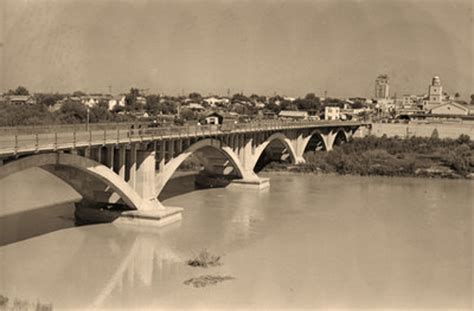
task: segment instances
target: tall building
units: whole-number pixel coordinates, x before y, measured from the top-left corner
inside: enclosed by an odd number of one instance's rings
[[[428,99],[430,103],[435,104],[441,104],[443,101],[443,95],[441,82],[439,77],[435,75],[432,79],[432,83],[429,87],[428,94]]]
[[[382,74],[384,75],[379,75],[375,81],[375,98],[378,99],[388,99],[389,97],[389,80],[387,74]]]
[[[443,89],[439,76],[434,76],[430,85],[429,84],[428,93],[423,102],[424,110],[429,111],[431,111],[433,108],[438,106],[444,103],[451,101],[452,99],[447,93],[443,93]]]

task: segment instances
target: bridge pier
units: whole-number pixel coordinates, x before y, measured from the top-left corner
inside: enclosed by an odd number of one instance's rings
[[[96,181],[91,180],[85,184],[88,189],[93,191],[93,195],[86,196],[83,201],[76,204],[75,216],[79,223],[114,222],[112,223],[161,226],[177,221],[181,219],[182,208],[174,207],[165,207],[157,200],[156,185],[156,153],[154,145],[150,145],[135,143],[130,145],[127,150],[124,145],[117,149],[113,147],[106,149],[106,157],[101,158],[110,169],[115,170],[124,181],[128,178],[127,183],[136,193],[141,199],[141,203],[138,209],[132,210],[124,203],[116,192],[111,192],[111,189]],[[96,157],[100,153],[100,149],[90,152]]]

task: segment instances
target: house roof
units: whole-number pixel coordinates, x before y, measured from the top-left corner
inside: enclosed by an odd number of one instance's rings
[[[466,111],[470,110],[468,109],[470,108],[462,104],[454,102],[446,102],[432,108],[431,110],[434,110],[448,105],[453,106],[457,108],[462,110]]]
[[[205,110],[205,109],[201,104],[193,103],[188,104],[190,105],[184,106],[190,109]]]
[[[308,115],[309,114],[305,111],[301,111],[287,110],[282,110],[278,115],[281,117],[307,117]]]
[[[11,101],[28,101],[31,97],[32,96],[26,95],[11,95],[7,98]]]
[[[238,114],[234,112],[222,112],[212,111],[206,115],[206,117],[215,116],[220,116],[224,118],[237,118],[238,116]]]

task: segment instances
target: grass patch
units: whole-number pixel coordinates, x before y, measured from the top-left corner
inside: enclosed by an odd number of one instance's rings
[[[204,251],[199,252],[195,258],[191,259],[186,262],[188,266],[197,267],[201,267],[206,268],[212,266],[217,266],[222,264],[220,262],[221,256],[214,255],[210,253],[206,250],[202,250]]]
[[[190,286],[194,286],[192,287],[199,288],[204,287],[210,285],[214,285],[218,283],[226,281],[235,279],[234,277],[230,276],[207,275],[202,275],[204,276],[201,276],[184,281],[184,284]]]
[[[3,295],[0,295],[0,310],[20,310],[25,311],[29,310],[42,311],[49,311],[53,310],[53,305],[40,302],[39,301],[35,302],[31,302],[27,300],[15,298],[14,300],[11,300],[7,297]]]

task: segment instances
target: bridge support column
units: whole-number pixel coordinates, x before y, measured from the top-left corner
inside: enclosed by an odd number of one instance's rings
[[[303,156],[304,152],[305,145],[304,140],[303,134],[297,134],[297,132],[294,139],[292,139],[292,141],[293,147],[296,153],[295,164],[301,164],[305,163],[305,160]]]
[[[253,138],[246,140],[242,137],[243,139],[239,140],[239,158],[244,169],[241,173],[243,178],[233,180],[228,187],[231,188],[245,188],[264,189],[270,187],[270,178],[260,177],[253,171],[253,157],[252,150]]]
[[[327,151],[331,151],[333,148],[334,143],[337,133],[333,133],[332,131],[325,135],[324,134],[323,138],[325,141],[326,145],[326,149]]]
[[[155,170],[156,166],[155,161],[155,151],[141,150],[137,150],[137,166],[135,184],[135,190],[143,199],[151,201],[156,201],[155,184]]]

